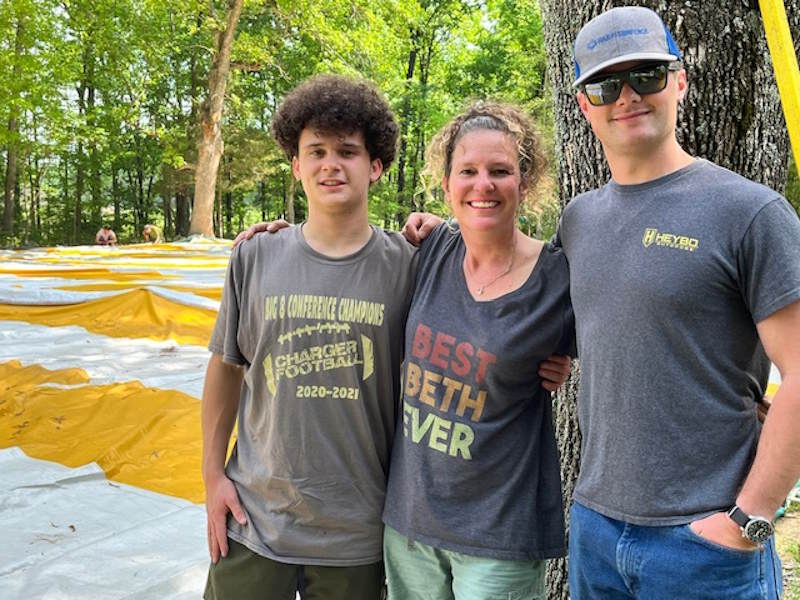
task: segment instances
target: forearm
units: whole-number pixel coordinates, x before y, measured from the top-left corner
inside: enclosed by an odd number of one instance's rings
[[[213,354],[209,362],[204,387],[201,408],[201,417],[203,444],[202,469],[204,480],[208,483],[209,479],[221,475],[224,471],[225,462],[228,445],[237,414],[243,374],[242,368],[224,363],[221,356]]]
[[[781,386],[774,398],[762,430],[755,460],[737,500],[737,504],[748,514],[765,516],[771,518],[785,499],[786,495],[800,478],[800,446],[797,442],[800,437],[800,372],[785,373]]]

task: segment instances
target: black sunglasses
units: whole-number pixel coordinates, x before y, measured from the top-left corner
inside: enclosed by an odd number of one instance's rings
[[[582,84],[581,89],[590,103],[595,106],[611,104],[619,98],[623,85],[627,82],[637,94],[642,95],[657,93],[665,89],[667,82],[667,72],[680,70],[680,63],[661,63],[640,64],[628,70],[603,74]]]

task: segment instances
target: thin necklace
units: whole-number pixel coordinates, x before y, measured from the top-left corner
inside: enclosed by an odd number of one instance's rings
[[[475,288],[475,291],[478,296],[482,296],[486,288],[487,288],[493,284],[502,277],[510,272],[515,258],[516,235],[513,236],[511,258],[506,269],[488,282]],[[475,275],[470,266],[465,254],[464,263],[470,276],[474,278]]]

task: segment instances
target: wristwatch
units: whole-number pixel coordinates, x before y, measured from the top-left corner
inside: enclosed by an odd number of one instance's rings
[[[727,515],[740,527],[743,537],[756,544],[763,544],[774,534],[774,527],[771,521],[765,517],[754,515],[749,515],[736,505],[734,505],[727,511]]]

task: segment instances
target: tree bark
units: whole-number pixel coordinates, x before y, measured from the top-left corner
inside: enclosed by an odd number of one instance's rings
[[[195,175],[195,183],[194,206],[190,226],[190,234],[201,234],[213,236],[213,209],[218,168],[224,148],[220,125],[224,105],[224,101],[235,29],[241,13],[243,0],[228,0],[228,8],[225,29],[218,34],[215,54],[209,75],[208,97],[204,101],[200,110],[200,122],[201,130],[197,146],[197,169]]]
[[[549,70],[554,98],[555,136],[560,202],[563,208],[575,194],[601,186],[609,179],[609,172],[599,144],[578,108],[571,85],[574,78],[572,59],[574,38],[581,26],[601,12],[616,5],[635,4],[649,6],[661,15],[683,53],[689,82],[688,93],[678,117],[678,140],[689,153],[705,158],[779,191],[783,189],[787,173],[788,141],[758,4],[726,0],[707,4],[690,0],[656,0],[610,2],[606,0],[540,0]],[[561,459],[565,507],[569,508],[580,461],[580,436],[576,416],[579,368],[575,368],[568,384],[556,397],[554,416]],[[569,599],[566,560],[558,560],[548,564],[548,594],[550,599]],[[800,0],[787,0],[787,14],[800,14]]]

